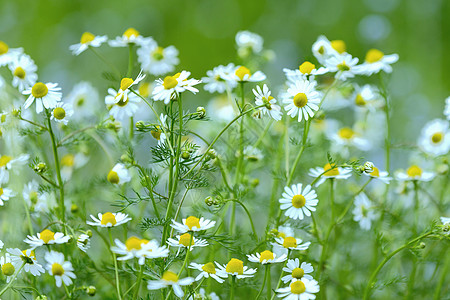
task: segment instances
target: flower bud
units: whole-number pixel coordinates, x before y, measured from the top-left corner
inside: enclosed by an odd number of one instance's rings
[[[363,172],[368,173],[372,173],[374,170],[374,164],[372,162],[368,161],[366,161],[363,166]]]
[[[95,296],[96,292],[96,287],[94,286],[90,286],[86,288],[86,293],[90,296]]]
[[[424,249],[426,246],[427,245],[423,242],[421,242],[418,246],[419,249]]]
[[[205,204],[208,206],[212,206],[215,202],[212,196],[209,196],[205,198]]]
[[[3,275],[8,276],[12,276],[15,272],[15,267],[10,263],[6,263],[2,265],[1,268]]]
[[[70,209],[72,214],[75,214],[79,212],[79,208],[76,204],[72,204]]]
[[[185,160],[186,160],[190,158],[190,153],[188,151],[184,151],[183,153],[182,151],[181,158]]]
[[[40,162],[36,164],[33,168],[35,172],[40,174],[44,173],[47,169],[47,167],[45,163],[41,162]]]
[[[205,108],[200,106],[201,107],[197,107],[196,111],[198,115],[199,118],[204,118],[206,116],[206,112]]]
[[[254,178],[251,182],[251,184],[254,188],[255,187],[259,185],[259,179],[258,178]]]
[[[88,237],[91,238],[92,236],[92,231],[91,230],[87,230],[86,233],[86,235],[90,236]]]
[[[135,124],[136,130],[139,131],[143,131],[146,127],[144,122],[142,121],[137,121]]]
[[[133,162],[132,158],[127,154],[123,154],[120,158],[122,162],[132,164]]]
[[[39,295],[41,296],[38,296],[34,299],[37,300],[48,300],[48,297],[44,295]]]

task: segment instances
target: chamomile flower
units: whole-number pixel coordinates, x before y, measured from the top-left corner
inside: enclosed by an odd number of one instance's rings
[[[302,262],[300,265],[300,262],[298,258],[294,258],[296,259],[289,259],[285,267],[281,270],[289,274],[282,277],[281,280],[285,283],[290,282],[294,280],[302,280],[305,278],[312,281],[313,277],[308,273],[312,273],[314,271],[313,267],[310,263]]]
[[[331,140],[334,145],[333,149],[337,152],[348,152],[348,147],[355,147],[363,151],[367,151],[371,148],[371,144],[368,140],[364,138],[356,131],[349,127],[341,127],[336,131],[328,132],[327,137]]]
[[[235,39],[238,49],[238,51],[241,55],[244,52],[250,51],[252,53],[259,53],[262,51],[263,47],[263,38],[259,35],[255,33],[253,33],[249,31],[239,31],[236,35]]]
[[[434,178],[436,174],[432,172],[423,171],[419,166],[415,165],[411,165],[407,170],[406,172],[400,171],[399,170],[396,174],[397,180],[402,181],[410,181],[414,180],[421,181],[426,181],[424,182],[430,181]]]
[[[82,251],[86,253],[87,251],[90,247],[90,239],[89,235],[85,234],[80,234],[77,240],[77,247]]]
[[[291,236],[287,236],[285,237],[279,237],[275,238],[275,243],[272,243],[273,246],[280,246],[287,250],[298,250],[300,251],[308,249],[311,242],[307,242],[303,243],[302,239],[296,238]]]
[[[200,264],[193,262],[189,265],[190,270],[191,269],[195,269],[199,271],[200,271],[200,273],[195,279],[195,281],[199,281],[203,278],[208,278],[210,277],[216,280],[217,282],[222,283],[225,281],[221,278],[226,278],[229,276],[222,271],[217,269],[216,269],[215,265],[211,262],[209,262],[205,264]]]
[[[188,233],[184,233],[184,234],[176,236],[176,239],[170,238],[167,240],[167,244],[173,247],[184,248],[190,247],[189,248],[190,252],[195,247],[203,247],[208,246],[208,242],[206,240],[202,239],[198,239]]]
[[[24,110],[30,107],[32,103],[36,100],[36,111],[38,114],[42,112],[44,108],[48,109],[57,107],[57,102],[60,101],[62,96],[61,89],[56,83],[47,83],[45,84],[41,82],[36,82],[31,89],[29,88],[23,91],[23,95],[30,95],[24,104]]]
[[[48,210],[48,194],[39,192],[39,187],[38,183],[34,180],[33,180],[25,184],[22,194],[23,198],[28,206],[32,208],[32,210],[39,212],[47,212]]]
[[[84,154],[84,153],[79,152],[75,154],[76,155],[70,153],[63,155],[61,158],[60,164],[61,168],[61,174],[62,178],[66,181],[70,180],[72,173],[75,169],[81,168],[83,166],[89,161],[89,157]]]
[[[102,213],[98,213],[98,218],[96,218],[92,215],[90,215],[91,219],[95,222],[89,221],[86,222],[87,224],[92,226],[109,227],[113,227],[121,225],[131,220],[131,219],[127,214],[121,213],[115,213],[107,212],[103,214]]]
[[[107,179],[110,183],[120,185],[124,183],[129,182],[131,181],[131,177],[127,169],[124,164],[118,163],[108,172]]]
[[[450,97],[447,97],[445,100],[445,105],[444,112],[443,112],[447,119],[448,120],[450,120]]]
[[[222,265],[216,262],[215,262],[220,271],[227,275],[236,276],[237,279],[247,278],[249,277],[253,277],[257,271],[256,267],[255,269],[248,268],[248,267],[243,265],[243,261],[240,260],[235,258],[231,258],[231,259],[226,265]]]
[[[397,62],[399,58],[398,54],[385,55],[383,52],[377,49],[370,49],[367,53],[365,58],[365,62],[360,65],[355,67],[356,73],[369,76],[373,74],[378,72],[383,71],[387,73],[392,73],[392,68],[391,64]]]
[[[181,287],[182,286],[186,286],[190,285],[194,282],[194,278],[190,277],[188,277],[181,279],[178,278],[178,275],[171,271],[165,271],[163,275],[160,280],[152,280],[148,281],[147,289],[151,290],[155,290],[172,286],[175,295],[180,298],[184,296],[184,293]]]
[[[324,65],[327,59],[341,55],[346,54],[346,45],[344,41],[340,40],[334,40],[330,42],[326,37],[322,35],[323,36],[319,36],[315,43],[312,46],[312,50],[313,54],[322,65]]]
[[[170,251],[164,246],[160,247],[158,242],[155,240],[151,240],[141,239],[134,236],[128,238],[124,244],[118,239],[115,240],[115,246],[111,247],[112,251],[123,256],[117,258],[117,260],[128,260],[134,258],[138,258],[138,263],[142,266],[145,262],[145,258],[150,258],[167,257]]]
[[[69,46],[69,50],[71,50],[73,55],[77,56],[86,50],[90,47],[100,47],[102,43],[106,42],[107,41],[107,37],[106,35],[102,36],[97,36],[89,32],[84,32],[81,37],[80,42],[80,43]]]
[[[294,70],[292,70],[285,68],[283,70],[288,81],[292,83],[293,83],[300,80],[308,80],[312,81],[316,75],[322,75],[328,72],[328,69],[324,67],[317,68],[315,65],[308,61],[305,61],[300,65],[298,69]]]
[[[0,262],[2,274],[7,277],[7,283],[9,283],[12,278],[12,275],[14,275],[16,269],[12,263],[9,253],[5,253],[5,255],[1,257],[0,258]]]
[[[256,71],[256,72],[252,74],[250,70],[246,67],[244,66],[240,66],[235,68],[234,72],[230,73],[227,77],[228,82],[229,81],[238,83],[239,82],[258,82],[262,81],[266,79],[266,75],[260,71]]]
[[[150,39],[142,37],[138,31],[136,29],[132,28],[128,28],[123,34],[124,35],[116,37],[114,40],[109,40],[108,43],[111,47],[126,47],[130,44],[136,44],[141,46],[144,45],[149,42]]]
[[[23,53],[23,49],[21,48],[9,48],[9,46],[4,42],[0,40],[0,67],[7,65]]]
[[[297,184],[293,184],[290,188],[286,186],[282,195],[283,198],[279,199],[280,205],[280,210],[286,210],[285,215],[295,220],[296,219],[302,220],[304,217],[304,215],[309,216],[311,215],[311,211],[315,211],[318,203],[317,195],[315,191],[308,184],[302,191],[302,184],[301,183]]]
[[[195,94],[199,91],[193,86],[200,83],[200,80],[192,79],[188,79],[190,72],[184,71],[180,73],[178,73],[172,76],[166,76],[163,80],[161,79],[156,80],[156,85],[153,91],[152,96],[155,101],[164,101],[165,104],[169,104],[170,100],[176,98],[178,93],[181,93],[187,90]]]
[[[2,188],[0,185],[0,206],[2,206],[4,205],[4,201],[8,201],[10,198],[15,196],[17,194],[10,189],[8,188]]]
[[[155,130],[150,131],[151,134],[153,138],[154,138],[158,141],[158,145],[163,145],[166,139],[166,136],[160,125],[155,126]],[[166,127],[166,121],[168,116],[161,113],[160,118],[162,125],[162,126]]]
[[[276,105],[277,101],[272,95],[271,97],[271,92],[265,83],[262,88],[259,86],[252,90],[255,96],[255,104],[258,106],[263,105],[267,105],[259,109],[261,110],[263,114],[266,114],[273,118],[276,122],[277,121],[281,120],[282,116],[281,107],[278,105]]]
[[[36,65],[29,55],[23,54],[19,56],[17,56],[13,59],[8,66],[11,71],[13,76],[12,85],[17,88],[21,92],[29,88],[35,84],[38,77],[36,73],[37,71],[37,67]]]
[[[156,76],[175,71],[175,66],[179,64],[178,51],[174,46],[169,46],[165,48],[158,46],[157,42],[152,39],[149,39],[148,42],[143,45],[137,50],[138,60],[140,63],[143,70],[148,73]]]
[[[328,68],[330,72],[336,72],[335,78],[344,81],[348,78],[353,78],[357,74],[361,73],[365,69],[359,68],[354,68],[358,62],[358,58],[354,58],[349,54],[345,54],[343,55],[335,56],[328,58],[325,62],[326,67]]]
[[[71,104],[74,111],[73,118],[79,120],[84,118],[93,117],[100,106],[98,91],[93,87],[91,83],[87,82],[78,82],[73,88],[66,98],[64,102]]]
[[[121,80],[120,87],[114,99],[114,103],[117,103],[121,101],[123,102],[127,102],[128,100],[128,95],[132,86],[136,85],[143,80],[146,76],[146,75],[142,73],[142,69],[135,80],[131,78],[122,78]],[[106,103],[109,104],[113,104],[111,103]]]
[[[70,240],[70,236],[67,236],[60,232],[53,232],[48,229],[46,229],[34,236],[30,235],[28,235],[24,242],[30,245],[32,250],[43,245],[60,244],[66,243]]]
[[[321,177],[317,181],[315,185],[316,187],[322,184],[325,180],[330,178],[337,179],[347,179],[351,177],[352,169],[333,166],[331,164],[327,163],[323,168],[318,167],[310,169],[308,175],[312,177]]]
[[[61,287],[62,283],[67,286],[71,285],[74,282],[71,280],[76,278],[76,276],[73,272],[74,270],[70,261],[65,261],[64,254],[54,251],[50,251],[45,254],[45,259],[47,262],[46,269],[48,270],[49,274],[55,277],[56,285],[57,287]]]
[[[110,94],[105,97],[105,102],[109,108],[109,114],[114,117],[114,119],[124,122],[126,120],[137,112],[139,108],[138,104],[142,100],[136,95],[128,92],[122,93],[122,98],[117,101],[118,92],[109,87],[108,92]]]
[[[316,82],[311,82],[304,80],[300,80],[302,81],[297,81],[291,85],[289,87],[284,97],[283,103],[288,104],[284,107],[288,115],[294,118],[298,115],[298,122],[301,122],[304,117],[305,121],[314,116],[314,111],[318,110],[321,97],[320,93],[315,90]]]
[[[320,289],[317,281],[304,278],[301,280],[295,280],[291,282],[289,286],[284,288],[280,288],[276,290],[277,295],[279,298],[283,298],[287,300],[308,300],[317,299],[315,293],[318,293]]]
[[[422,130],[421,134],[418,140],[418,145],[423,151],[427,153],[435,156],[444,155],[448,153],[450,149],[450,134],[449,125],[448,121],[440,119],[434,119],[426,124]]]
[[[247,255],[249,261],[257,263],[266,264],[270,264],[283,262],[287,259],[287,255],[285,254],[280,255],[282,256],[277,257],[277,255],[269,250],[265,250],[265,251],[259,253],[259,252],[255,254]]]
[[[380,180],[386,184],[389,184],[392,179],[392,177],[390,177],[388,172],[386,171],[381,171],[376,167],[374,166],[371,171],[367,172],[363,172],[364,175]]]
[[[214,221],[209,220],[202,217],[200,219],[196,217],[192,216],[182,219],[182,223],[179,223],[172,219],[172,222],[171,227],[180,232],[183,233],[190,231],[201,231],[209,229],[215,226],[216,222]]]
[[[71,104],[60,102],[58,102],[53,110],[52,109],[51,116],[51,120],[62,123],[66,125],[68,125],[67,124],[69,120],[68,119],[72,116],[74,112]]]
[[[12,170],[17,171],[17,167],[22,166],[26,164],[29,158],[29,154],[25,154],[14,157],[7,155],[0,155],[0,184],[9,182],[9,171]]]
[[[235,88],[238,82],[229,80],[228,79],[235,70],[235,65],[232,63],[230,63],[226,66],[220,65],[210,70],[207,71],[207,77],[203,77],[201,81],[205,84],[204,87],[205,90],[211,93],[217,92],[220,93],[224,93],[228,88],[231,90]]]
[[[352,212],[354,216],[353,219],[354,221],[359,222],[361,229],[366,230],[370,230],[372,221],[374,221],[377,217],[376,213],[374,210],[374,206],[365,193],[362,192],[355,197],[355,207]]]
[[[374,112],[378,109],[383,107],[384,103],[380,97],[379,92],[374,86],[367,84],[361,87],[355,84],[355,90],[352,96],[354,105],[359,108],[369,110],[370,112]]]
[[[34,276],[39,276],[46,271],[44,269],[36,260],[35,252],[31,249],[21,251],[20,249],[16,248],[8,248],[7,251],[10,255],[11,262],[16,270],[17,270],[21,267],[24,262],[25,264],[23,268],[26,272],[30,272]]]

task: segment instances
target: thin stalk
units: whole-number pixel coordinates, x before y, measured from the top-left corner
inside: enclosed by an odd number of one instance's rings
[[[441,299],[440,294],[441,296],[441,291],[444,284],[446,278],[448,274],[447,271],[449,269],[450,265],[450,255],[447,254],[446,257],[445,263],[441,271],[441,275],[439,279],[438,283],[435,290],[433,299],[436,300],[437,300]]]
[[[244,118],[241,118],[239,126],[239,154],[236,168],[235,179],[235,184],[238,184],[240,178],[243,161],[244,153],[243,155],[244,149]],[[245,103],[244,86],[244,83],[240,81],[241,94],[241,98],[240,109],[241,113],[244,109]]]
[[[175,215],[173,219],[176,221],[178,218],[179,214],[181,210],[182,204],[183,204],[188,192],[191,189],[187,188],[184,193],[180,202],[176,211]],[[172,229],[169,236],[171,237],[173,236],[174,228],[172,228]]]
[[[17,276],[24,266],[25,266],[26,262],[24,261],[20,267],[14,274],[10,281],[0,292],[0,296],[4,294],[8,289],[14,283]]]
[[[244,204],[240,201],[236,199],[234,199],[231,201],[238,203],[245,211],[249,219],[253,233],[256,239],[258,238],[256,231],[251,215],[249,211]]]
[[[234,299],[235,288],[236,276],[232,275],[231,278],[231,282],[230,295],[229,299],[231,300],[235,300]]]
[[[111,252],[114,263],[115,271],[116,290],[117,295],[119,300],[123,299],[122,298],[120,290],[120,284],[118,272],[118,267],[117,262],[116,255],[112,250]],[[111,229],[112,228],[108,227],[108,232],[111,246],[113,245],[113,241],[112,236]]]
[[[271,265],[269,262],[266,266],[267,276],[267,287],[266,291],[267,299],[270,299],[272,295],[271,280]]]
[[[153,187],[152,187],[146,174],[141,166],[137,164],[134,164],[134,166],[138,168],[145,177],[146,182],[148,186],[148,189],[150,197],[151,198],[154,211],[158,219],[160,219],[160,215],[158,210],[156,204],[153,194]]]
[[[261,135],[260,133],[258,140],[254,143],[253,147],[256,148],[257,148],[262,141],[265,136],[269,130],[273,123],[273,119],[270,119],[266,126],[265,127],[262,133]]]
[[[280,288],[281,286],[282,279],[284,272],[285,271],[281,270],[279,279],[277,285],[276,290]],[[285,261],[282,270],[285,266],[286,267],[288,261],[292,250],[288,249],[288,252],[287,257]],[[274,295],[270,298],[266,298],[268,299],[274,300],[272,299],[274,299],[276,294],[272,294]]]
[[[259,291],[255,298],[255,300],[258,300],[264,289],[267,279],[268,275],[268,271],[270,267],[270,264],[266,264],[265,274],[264,277],[263,282]],[[267,299],[269,299],[268,297]]]
[[[178,277],[180,277],[183,271],[187,264],[188,258],[189,260],[189,255],[191,250],[190,250],[193,244],[193,240],[194,232],[190,232],[190,238],[189,245],[190,246],[186,247],[187,251],[186,254],[182,267],[181,266],[180,270],[178,274]]]
[[[27,119],[25,119],[21,116],[18,117],[18,118],[23,121],[27,122],[39,128],[44,131],[47,131],[47,128],[44,126],[40,124],[39,124]]]
[[[140,267],[140,271],[138,276],[136,285],[136,289],[133,295],[133,300],[137,298],[139,294],[141,283],[143,275],[144,267],[142,264]]]
[[[57,147],[61,147],[63,144],[63,143],[77,134],[83,132],[87,130],[92,129],[97,127],[97,125],[91,125],[77,130],[72,132],[63,138],[58,142]]]

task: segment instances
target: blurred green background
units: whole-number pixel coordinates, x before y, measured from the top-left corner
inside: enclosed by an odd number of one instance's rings
[[[390,86],[394,110],[393,118],[403,122],[394,125],[394,141],[415,140],[416,134],[427,120],[441,116],[445,97],[450,96],[450,77],[446,75],[450,66],[450,39],[450,1],[442,0],[230,0],[223,1],[203,0],[180,1],[176,0],[157,1],[153,0],[102,1],[24,0],[7,1],[2,0],[0,6],[0,37],[12,47],[22,46],[38,64],[40,80],[59,82],[67,93],[78,80],[89,80],[99,87],[101,96],[105,94],[108,83],[100,74],[107,68],[91,53],[87,52],[77,57],[71,55],[68,46],[78,42],[82,33],[88,31],[113,38],[129,27],[135,27],[142,35],[154,37],[162,46],[175,45],[180,51],[181,69],[191,70],[195,78],[202,77],[209,68],[236,60],[234,37],[239,30],[249,30],[260,34],[265,40],[265,48],[276,51],[276,59],[264,69],[272,84],[280,84],[284,79],[282,67],[296,68],[307,57],[311,57],[311,45],[319,35],[324,34],[330,39],[341,39],[346,41],[349,53],[362,59],[369,48],[376,47],[387,53],[398,53],[401,59],[394,67]],[[99,50],[123,69],[127,68],[127,48],[111,48],[105,45]],[[202,93],[204,99],[210,95]]]

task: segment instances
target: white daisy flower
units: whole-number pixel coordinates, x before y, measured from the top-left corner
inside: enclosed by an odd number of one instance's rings
[[[89,32],[84,32],[81,37],[80,42],[80,43],[69,46],[69,50],[71,50],[73,55],[77,55],[77,56],[86,50],[90,47],[100,47],[102,43],[106,42],[108,38],[107,37],[106,35],[102,36],[96,36],[93,34]]]
[[[264,157],[261,150],[252,146],[246,146],[244,149],[243,154],[244,152],[244,159],[245,159],[251,162],[256,162],[262,160]],[[238,153],[238,151],[236,154],[237,157]]]
[[[49,274],[55,277],[56,285],[57,287],[61,287],[62,283],[67,286],[71,285],[73,282],[71,281],[77,277],[73,272],[74,270],[70,261],[65,261],[64,254],[54,251],[50,251],[45,254],[45,259],[47,262],[46,269],[48,270]]]
[[[361,87],[355,84],[355,90],[352,96],[354,100],[354,105],[359,108],[367,109],[371,112],[375,112],[378,109],[383,108],[384,102],[380,96],[378,90],[373,85],[366,84]]]
[[[195,281],[199,281],[203,278],[208,278],[210,277],[216,280],[217,282],[222,283],[225,281],[221,278],[227,278],[228,276],[229,275],[220,270],[216,269],[215,265],[211,262],[209,262],[205,264],[200,264],[193,262],[189,264],[189,268],[198,270],[200,273],[195,279]]]
[[[55,107],[52,111],[51,116],[51,120],[62,123],[66,125],[68,125],[67,124],[69,120],[68,119],[72,116],[74,112],[71,104],[60,102],[58,102]]]
[[[291,69],[284,68],[283,71],[289,82],[293,83],[300,80],[306,80],[313,81],[316,75],[322,75],[328,72],[328,69],[324,67],[321,67],[317,69],[315,65],[308,61],[305,61],[300,65],[298,69],[294,70],[289,70]]]
[[[136,29],[132,28],[128,28],[123,34],[122,36],[118,36],[113,40],[109,40],[108,43],[111,47],[126,47],[130,44],[136,44],[140,46],[142,46],[149,42],[150,40],[149,38],[145,38],[141,36],[139,32]]]
[[[346,54],[346,45],[344,41],[340,40],[334,40],[330,42],[326,37],[322,35],[323,36],[319,36],[315,43],[312,46],[312,50],[313,54],[322,65],[325,65],[326,60],[332,57],[341,55]]]
[[[182,71],[181,73],[177,73],[172,76],[165,76],[164,80],[160,79],[156,80],[156,85],[153,91],[152,96],[155,101],[164,101],[165,104],[169,104],[170,100],[176,98],[176,95],[183,92],[187,90],[195,94],[199,90],[192,86],[199,84],[201,80],[192,79],[188,79],[190,72]]]
[[[366,230],[370,230],[372,221],[377,218],[376,213],[374,210],[375,209],[372,203],[364,192],[363,192],[355,197],[355,207],[352,212],[354,216],[353,219],[354,221],[359,222],[361,229]]]
[[[343,55],[335,56],[328,58],[325,62],[326,67],[328,68],[330,72],[337,72],[334,78],[340,78],[338,79],[344,81],[348,78],[353,78],[357,74],[365,70],[361,68],[354,68],[358,62],[358,58],[354,58],[349,54],[345,54]]]
[[[25,185],[22,194],[23,198],[29,207],[33,208],[34,206],[34,211],[39,212],[48,212],[48,194],[39,192],[39,187],[38,183],[34,180],[33,180],[26,184]]]
[[[10,63],[20,55],[23,53],[23,48],[9,48],[9,46],[4,42],[0,40],[0,67],[4,66]]]
[[[363,151],[367,151],[371,148],[371,144],[369,140],[362,138],[360,134],[349,127],[340,127],[337,131],[327,132],[327,137],[332,141],[333,145],[332,149],[336,152],[343,152],[343,149],[349,147],[355,147]]]
[[[158,46],[157,42],[152,39],[149,39],[148,42],[141,46],[137,51],[138,60],[140,63],[143,70],[148,73],[156,76],[175,71],[175,66],[179,64],[178,51],[174,46],[169,46],[165,48]]]
[[[70,180],[72,173],[75,169],[81,168],[83,166],[89,161],[89,157],[83,153],[79,152],[74,155],[69,153],[62,156],[60,160],[61,174],[62,178],[66,181]]]
[[[87,251],[90,247],[90,239],[89,235],[85,234],[80,234],[77,240],[77,245],[80,250],[86,253]]]
[[[30,56],[25,54],[21,54],[20,56],[16,56],[9,64],[8,66],[11,71],[13,76],[12,85],[17,88],[21,92],[29,88],[35,84],[38,77],[36,73],[37,71],[37,67],[35,63]]]
[[[56,83],[47,83],[45,84],[41,82],[36,82],[31,89],[29,88],[23,91],[23,95],[30,95],[24,104],[24,110],[31,106],[31,105],[36,99],[36,111],[38,114],[42,112],[44,108],[48,109],[56,107],[58,101],[60,101],[62,96],[61,89]]]
[[[433,172],[424,172],[420,167],[416,165],[413,165],[408,168],[406,172],[400,171],[397,172],[396,175],[397,180],[402,181],[409,181],[413,180],[422,181],[426,181],[424,182],[430,181],[434,178],[436,174]]]
[[[279,295],[276,295],[280,298],[284,298],[288,300],[310,300],[317,299],[315,293],[318,293],[320,289],[317,281],[304,278],[301,280],[296,280],[291,282],[289,286],[284,288],[280,288],[275,291]]]
[[[131,220],[131,219],[127,214],[121,213],[115,213],[107,212],[103,214],[102,213],[98,213],[98,218],[96,218],[92,215],[90,215],[91,219],[95,222],[89,221],[86,222],[87,224],[92,226],[109,227],[113,227],[121,225]]]
[[[249,69],[243,66],[238,66],[240,67],[235,67],[235,71],[226,76],[226,80],[238,83],[239,82],[258,82],[262,81],[266,79],[266,75],[260,71],[256,71],[253,75]]]
[[[17,171],[17,168],[26,164],[29,158],[29,154],[24,154],[16,157],[15,158],[11,156],[7,155],[0,155],[0,184],[9,182],[9,170],[12,170]]]
[[[313,277],[308,273],[312,273],[314,271],[313,267],[310,263],[302,262],[300,266],[300,259],[296,258],[294,259],[289,259],[286,265],[286,267],[283,267],[282,271],[289,273],[289,274],[282,277],[281,280],[285,283],[290,282],[294,280],[302,280],[305,278],[312,281]]]
[[[167,257],[170,251],[164,246],[160,247],[158,242],[155,240],[150,240],[142,239],[132,236],[126,240],[125,244],[119,240],[115,239],[116,246],[111,247],[112,251],[123,256],[117,258],[117,260],[127,260],[135,258],[138,258],[138,263],[142,266],[145,262],[145,258],[152,258]]]
[[[253,269],[249,268],[248,267],[243,265],[243,261],[239,260],[240,259],[231,258],[231,260],[225,265],[220,265],[219,263],[215,262],[217,267],[218,267],[221,272],[228,275],[234,276],[238,279],[253,277],[256,272],[257,272],[257,268]]]
[[[150,131],[151,134],[153,138],[154,138],[158,141],[158,145],[163,145],[166,139],[166,136],[160,125],[157,125],[155,129],[155,130]],[[166,122],[168,116],[161,113],[160,118],[162,125],[162,126],[167,127]]]
[[[319,177],[320,175],[320,179],[315,184],[316,187],[322,184],[325,180],[329,178],[340,179],[348,179],[352,174],[352,169],[347,168],[335,167],[331,166],[328,162],[323,168],[318,167],[310,169],[308,175],[312,177]]]
[[[392,177],[390,177],[388,172],[386,171],[379,171],[379,169],[378,168],[374,166],[372,171],[370,172],[364,172],[363,174],[370,177],[378,179],[385,183],[385,184],[389,184],[392,179]]]
[[[450,120],[450,97],[447,97],[445,101],[445,105],[444,112],[443,112],[447,119],[448,120]]]
[[[183,233],[190,231],[201,231],[209,229],[213,227],[214,227],[216,222],[214,221],[209,220],[202,217],[200,219],[196,217],[192,216],[187,217],[189,218],[182,219],[182,223],[179,223],[172,219],[172,222],[171,227],[180,232]]]
[[[426,124],[423,128],[420,136],[418,140],[418,145],[423,151],[427,153],[435,156],[444,155],[448,153],[450,149],[450,134],[449,125],[448,121],[440,119],[434,119]]]
[[[118,163],[108,172],[107,179],[110,183],[120,185],[124,183],[129,182],[131,181],[131,177],[127,169],[124,164]]]
[[[120,98],[118,102],[116,96],[119,94],[113,89],[109,87],[108,92],[110,94],[105,97],[105,102],[109,107],[109,114],[114,117],[114,119],[124,122],[126,120],[137,112],[139,108],[138,104],[142,101],[138,96],[132,93],[126,92],[122,94],[123,98]]]
[[[285,254],[280,255],[282,256],[277,257],[277,255],[269,250],[262,251],[264,252],[248,255],[247,256],[249,261],[257,263],[266,264],[270,264],[283,262],[287,259],[287,255]]]
[[[253,53],[259,53],[262,51],[263,47],[263,38],[259,35],[255,33],[253,33],[249,31],[239,31],[236,35],[235,40],[238,47],[239,54],[240,52],[249,50]]]
[[[285,237],[279,237],[275,238],[275,243],[272,243],[273,246],[281,246],[287,250],[297,250],[302,251],[308,249],[311,242],[307,242],[303,243],[302,239],[291,237],[293,236],[287,236]]]
[[[391,73],[392,69],[391,64],[397,62],[399,58],[398,54],[385,55],[383,52],[377,49],[370,49],[367,53],[365,58],[365,62],[360,65],[355,67],[356,74],[361,74],[369,76],[373,74],[378,72],[383,71],[387,73]]]
[[[188,277],[181,279],[178,278],[178,275],[173,272],[169,271],[165,271],[163,275],[160,280],[149,280],[148,283],[147,288],[150,290],[155,290],[168,287],[168,286],[172,286],[175,295],[180,298],[184,296],[184,293],[181,287],[182,286],[186,286],[190,285],[194,282],[194,278],[190,277]]]
[[[5,255],[1,257],[0,256],[0,260],[1,270],[3,275],[6,276],[7,283],[9,283],[16,270],[14,265],[12,263],[9,253],[5,253]]]
[[[29,244],[33,250],[38,247],[45,245],[58,244],[62,244],[66,243],[70,240],[70,236],[67,236],[60,232],[53,232],[48,229],[46,229],[39,233],[35,236],[28,235],[24,242]]]
[[[204,87],[205,90],[211,93],[217,92],[220,93],[224,93],[228,88],[231,90],[235,88],[237,84],[237,81],[228,80],[232,73],[235,72],[235,65],[232,63],[230,63],[226,66],[220,65],[206,72],[207,76],[202,78],[202,82],[205,84]]]
[[[24,261],[25,264],[22,270],[25,270],[25,272],[30,272],[34,276],[39,276],[46,271],[44,269],[36,260],[35,252],[31,249],[21,251],[20,249],[16,248],[8,248],[7,251],[10,255],[11,262],[17,271],[22,265]]]
[[[188,233],[184,233],[184,234],[176,236],[176,239],[170,238],[167,240],[167,244],[173,247],[177,247],[181,249],[181,248],[188,247],[191,252],[194,247],[203,247],[208,246],[208,242],[206,240],[202,239],[198,239]]]
[[[291,189],[287,186],[284,188],[285,192],[283,192],[282,197],[279,201],[281,203],[280,208],[282,210],[286,210],[285,215],[295,220],[296,219],[302,220],[304,217],[304,215],[311,216],[311,211],[315,211],[318,203],[317,195],[315,191],[311,189],[310,185],[305,186],[302,192],[302,183],[291,185]]]
[[[263,114],[267,114],[277,121],[281,120],[282,116],[281,107],[278,105],[276,105],[277,100],[272,96],[271,97],[271,92],[265,83],[262,88],[259,86],[252,90],[255,96],[255,104],[258,106],[263,105],[267,105],[264,107],[260,108]]]
[[[4,201],[8,201],[10,198],[15,196],[17,194],[10,189],[8,188],[2,188],[0,185],[0,206],[2,206],[4,205]]]
[[[131,78],[122,78],[121,80],[120,87],[114,99],[114,103],[122,102],[126,103],[128,99],[128,95],[130,91],[129,89],[133,86],[136,85],[143,80],[146,76],[146,75],[142,73],[142,69],[135,80]],[[112,103],[106,103],[109,104],[114,104]]]
[[[98,91],[93,87],[91,83],[87,82],[78,82],[73,88],[64,101],[66,103],[70,103],[75,113],[72,117],[75,119],[79,120],[84,118],[93,117],[100,106]]]
[[[315,90],[316,82],[311,82],[304,80],[300,80],[302,81],[297,81],[291,85],[289,87],[284,97],[283,103],[288,104],[284,107],[288,115],[294,118],[298,115],[298,122],[301,122],[304,117],[305,121],[314,116],[314,111],[318,111],[321,98],[321,94]]]

